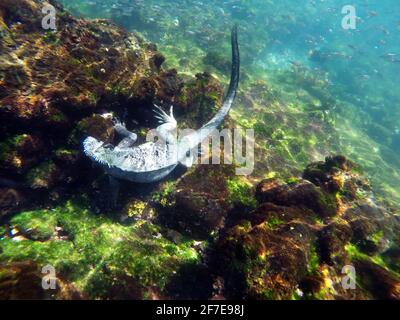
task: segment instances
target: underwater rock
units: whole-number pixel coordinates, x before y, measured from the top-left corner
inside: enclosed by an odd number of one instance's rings
[[[208,238],[211,232],[221,227],[221,224],[226,213],[219,199],[211,198],[211,194],[201,193],[197,193],[192,190],[180,190],[175,193],[175,204],[173,209],[174,213],[173,213],[178,229],[196,239],[204,239]]]
[[[19,191],[15,189],[11,188],[0,188],[0,220],[1,222],[2,218],[7,216],[16,212],[26,203],[26,199],[24,195]]]
[[[175,101],[177,108],[177,112],[186,114],[185,115],[184,123],[190,128],[197,128],[210,120],[222,101],[224,93],[223,89],[219,81],[210,74],[206,72],[196,74],[196,79],[190,80],[184,83],[183,87],[180,92]]]
[[[96,114],[92,116],[81,120],[77,125],[72,137],[72,141],[80,143],[86,136],[91,136],[99,140],[108,143],[112,143],[114,136],[114,132],[113,123],[111,119],[102,117],[102,116]]]
[[[22,262],[17,262],[5,264],[0,263],[0,300],[15,300],[38,299],[44,299],[46,296],[41,284],[43,275],[40,275],[39,268],[35,262],[29,261],[24,261]]]
[[[325,162],[318,162],[308,165],[304,171],[303,178],[310,181],[314,184],[320,187],[327,192],[332,193],[337,193],[350,200],[355,200],[363,194],[370,192],[371,188],[367,179],[360,175],[357,165],[348,160],[344,156],[338,155],[340,156],[334,156],[326,157]]]
[[[252,227],[245,224],[237,225],[226,232],[218,241],[213,250],[211,265],[215,267],[215,272],[222,275],[225,280],[225,295],[230,298],[273,299],[289,299],[297,287],[300,280],[306,275],[309,259],[308,250],[312,238],[312,234],[305,225],[299,224],[284,225],[272,231],[266,223]]]
[[[23,174],[33,166],[39,163],[46,155],[48,151],[40,137],[36,135],[26,134],[22,134],[11,137],[0,144],[0,169],[6,176]]]
[[[150,64],[154,70],[159,71],[163,63],[165,62],[166,58],[160,53],[156,53],[150,60]]]
[[[303,178],[310,181],[315,184],[323,188],[327,191],[332,192],[337,192],[343,189],[344,185],[344,180],[341,173],[351,171],[353,164],[349,161],[343,156],[336,156],[334,157],[327,157],[324,162],[319,162],[313,163],[307,166],[303,174]]]
[[[234,175],[234,167],[226,165],[214,166],[199,166],[192,172],[183,177],[181,181],[176,185],[176,189],[171,193],[169,202],[162,211],[159,218],[163,224],[170,228],[175,229],[185,235],[188,235],[195,239],[202,240],[207,239],[216,231],[223,226],[224,220],[227,215],[228,207],[224,200],[227,195],[227,187],[224,177],[228,177]],[[209,185],[213,185],[213,189],[211,191]]]
[[[38,166],[33,168],[28,173],[26,177],[28,186],[32,189],[51,189],[61,183],[64,183],[66,177],[64,171],[52,161],[45,161]]]
[[[164,72],[159,73],[157,77],[157,82],[159,87],[157,91],[156,98],[158,100],[165,103],[169,103],[173,101],[173,97],[178,96],[182,87],[183,87],[183,83],[175,69],[171,69]]]
[[[398,243],[398,231],[400,227],[399,223],[395,216],[384,208],[382,207],[372,206],[368,204],[361,204],[356,207],[348,209],[343,216],[344,219],[348,221],[353,231],[352,242],[358,246],[361,250],[370,255],[381,253],[387,249],[391,242]]]
[[[258,208],[251,212],[246,218],[250,221],[253,226],[260,224],[267,221],[273,224],[281,224],[289,222],[293,220],[299,220],[304,221],[309,223],[313,223],[315,219],[312,211],[308,211],[297,207],[289,207],[276,205],[270,202],[266,202],[261,204]]]
[[[135,83],[135,84],[132,90],[131,98],[132,100],[132,104],[141,106],[150,107],[155,95],[156,95],[156,88],[157,84],[154,79],[145,77],[140,79]]]
[[[318,249],[320,253],[321,260],[329,265],[334,265],[341,266],[345,265],[345,261],[347,260],[347,254],[345,250],[345,245],[350,241],[353,232],[351,228],[348,224],[341,222],[332,222],[321,230],[318,234]]]
[[[396,247],[395,248],[391,248],[383,253],[382,256],[382,257],[387,264],[390,268],[398,273],[400,272],[400,248]]]
[[[184,300],[203,300],[210,299],[212,295],[213,291],[213,286],[214,280],[211,274],[209,269],[206,265],[202,264],[188,264],[182,266],[178,271],[170,280],[166,287],[166,291],[173,299]],[[193,290],[194,287],[197,290]]]
[[[309,298],[316,299],[372,299],[382,297],[396,297],[398,287],[396,274],[383,268],[384,261],[396,271],[396,254],[392,254],[388,247],[398,242],[398,220],[389,209],[382,206],[373,205],[364,178],[354,171],[355,165],[341,156],[327,158],[325,162],[314,163],[307,166],[304,176],[313,181],[291,178],[285,182],[278,179],[265,179],[257,185],[255,197],[260,205],[248,214],[242,214],[233,225],[226,225],[210,250],[210,265],[215,275],[224,278],[223,292],[228,298],[273,299]],[[375,261],[361,268],[371,270],[370,278],[366,277],[367,285],[353,290],[344,290],[341,284],[342,270],[343,266],[356,264],[356,261],[368,259],[369,254]],[[346,191],[345,183],[337,184],[331,182],[351,180],[357,197],[339,196]],[[380,277],[384,278],[382,288],[375,288],[374,284]],[[385,249],[388,254],[379,256]]]
[[[335,195],[322,191],[321,189],[310,182],[304,180],[300,180],[291,184],[286,184],[274,179],[268,179],[263,181],[257,186],[256,193],[256,198],[259,203],[271,202],[278,205],[293,206],[299,206],[310,209],[323,218],[331,217],[336,215],[338,208]]]
[[[108,268],[103,268],[104,275],[102,281],[107,283],[107,289],[106,294],[101,296],[102,299],[113,300],[142,300],[145,292],[144,287],[140,285],[139,281],[133,277],[122,273],[119,274],[111,273],[106,269]],[[90,281],[89,285],[95,289],[97,284],[96,282],[96,278]]]
[[[76,300],[85,299],[85,295],[82,293],[70,283],[60,278],[56,278],[56,290],[44,290],[42,287],[43,274],[41,272],[41,267],[32,261],[19,261],[21,262],[4,263],[0,263],[0,300],[41,300],[45,299],[68,300]]]
[[[399,276],[394,273],[390,271],[386,270],[380,266],[375,264],[368,260],[355,260],[355,267],[357,271],[357,275],[361,282],[363,286],[367,288],[373,295],[375,299],[379,299],[400,300],[400,280]]]

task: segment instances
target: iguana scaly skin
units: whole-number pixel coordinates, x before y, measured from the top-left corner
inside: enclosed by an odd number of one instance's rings
[[[183,138],[178,141],[173,135],[177,128],[177,123],[173,115],[173,111],[172,106],[168,115],[162,109],[156,106],[157,117],[162,124],[156,129],[158,137],[162,137],[163,143],[155,142],[148,142],[137,146],[133,146],[137,139],[136,134],[129,132],[122,123],[116,123],[114,127],[118,134],[122,136],[123,140],[115,147],[98,140],[93,137],[87,137],[83,143],[85,154],[104,169],[107,174],[111,177],[141,183],[149,183],[159,181],[171,173],[179,163],[191,165],[192,159],[192,155],[191,151],[195,148],[215,130],[221,124],[228,113],[235,98],[239,80],[240,57],[237,36],[237,25],[232,30],[231,40],[232,44],[232,68],[230,84],[226,97],[221,108],[211,121],[206,124],[199,130]],[[117,183],[111,178],[109,182]]]

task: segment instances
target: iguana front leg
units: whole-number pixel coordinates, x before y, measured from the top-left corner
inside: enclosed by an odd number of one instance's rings
[[[164,112],[159,106],[155,105],[154,105],[156,109],[154,110],[156,114],[155,118],[160,119],[158,120],[162,124],[156,128],[156,131],[159,138],[160,138],[168,144],[176,144],[177,142],[176,130],[177,128],[177,122],[173,114],[173,106],[170,107],[170,113],[169,115]]]
[[[126,128],[125,124],[122,123],[117,120],[114,120],[114,128],[117,133],[123,138],[119,144],[116,146],[119,148],[127,148],[132,147],[137,140],[137,136],[135,133],[131,132]]]

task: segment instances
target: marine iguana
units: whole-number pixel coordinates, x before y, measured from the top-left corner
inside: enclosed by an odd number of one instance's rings
[[[114,178],[143,183],[149,183],[159,181],[171,173],[179,163],[190,167],[193,162],[193,157],[191,152],[221,124],[228,113],[236,96],[239,80],[240,58],[237,36],[237,25],[232,28],[231,36],[232,54],[232,64],[230,85],[222,106],[215,116],[200,129],[178,140],[174,134],[177,128],[177,123],[174,117],[172,105],[168,115],[159,107],[155,105],[156,118],[160,120],[161,125],[156,130],[158,136],[162,139],[164,143],[154,142],[148,142],[134,147],[138,135],[128,131],[122,123],[116,121],[114,128],[123,139],[116,147],[89,136],[84,140],[83,145],[85,154],[104,169],[109,176],[115,202],[118,192],[118,182]]]

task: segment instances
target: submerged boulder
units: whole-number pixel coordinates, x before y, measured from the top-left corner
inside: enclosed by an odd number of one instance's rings
[[[363,285],[372,293],[375,299],[396,300],[400,300],[400,277],[396,274],[374,263],[369,260],[355,260],[355,266],[358,273],[358,276]]]
[[[59,278],[56,278],[56,290],[45,290],[42,286],[42,280],[44,275],[41,271],[41,267],[36,263],[32,261],[19,261],[21,262],[4,263],[0,263],[0,300],[40,300],[45,299],[68,300],[75,300],[84,299],[85,297],[82,293],[71,284]]]
[[[228,194],[226,179],[235,173],[232,166],[223,165],[219,166],[206,165],[196,167],[194,171],[186,175],[176,186],[169,196],[168,202],[164,207],[159,217],[160,221],[167,226],[193,238],[201,240],[209,238],[214,233],[223,226],[229,207],[225,200]],[[209,186],[213,186],[212,190]]]
[[[231,298],[268,299],[398,299],[399,279],[394,271],[399,266],[395,249],[398,244],[398,236],[399,224],[398,219],[388,208],[373,203],[369,186],[364,178],[354,169],[354,165],[343,156],[327,157],[325,162],[310,164],[302,175],[310,181],[292,178],[286,181],[275,179],[264,180],[257,185],[255,197],[260,205],[248,215],[243,215],[241,220],[221,230],[220,235],[210,251],[210,265],[215,275],[224,278],[224,294]],[[342,284],[344,266],[354,266],[359,284],[355,290],[346,290]],[[346,182],[351,182],[354,197],[347,192]]]
[[[335,195],[322,191],[320,188],[309,182],[300,180],[295,183],[291,184],[280,183],[278,180],[272,179],[262,181],[257,187],[256,196],[259,203],[271,202],[278,205],[299,206],[313,210],[317,214],[322,218],[331,217],[336,215],[338,208],[338,206]]]

